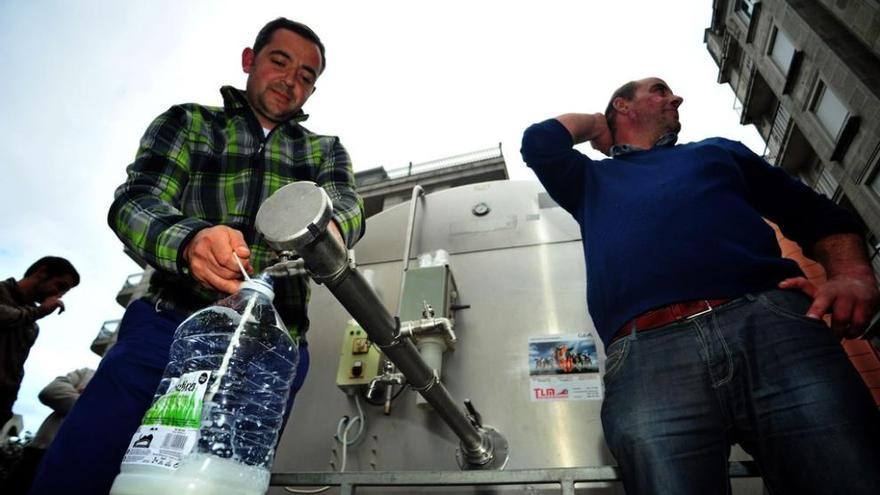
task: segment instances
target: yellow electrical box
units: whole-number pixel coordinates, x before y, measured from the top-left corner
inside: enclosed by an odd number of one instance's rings
[[[339,388],[350,395],[367,386],[371,380],[380,373],[381,353],[376,346],[372,345],[367,334],[354,320],[350,320],[343,336],[342,345],[336,383]]]

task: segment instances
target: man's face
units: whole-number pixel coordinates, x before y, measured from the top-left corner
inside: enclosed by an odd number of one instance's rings
[[[75,284],[73,276],[68,274],[57,276],[43,278],[38,284],[36,288],[36,301],[41,302],[45,301],[49,297],[54,296],[61,297],[69,291]]]
[[[300,110],[315,89],[315,83],[322,68],[322,62],[318,45],[287,29],[278,29],[273,33],[269,43],[256,54],[250,47],[244,50],[242,56],[242,65],[244,72],[248,74],[246,91],[248,100],[254,110],[259,121],[264,128],[271,129],[280,123],[290,119]]]
[[[679,96],[675,95],[664,81],[658,78],[649,78],[639,81],[635,96],[629,103],[633,118],[644,128],[658,128],[662,133],[673,132],[680,132],[680,126],[678,108],[684,100]]]

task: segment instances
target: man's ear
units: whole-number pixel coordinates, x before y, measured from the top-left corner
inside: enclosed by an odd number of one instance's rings
[[[249,74],[252,67],[253,67],[256,55],[252,48],[248,47],[243,49],[242,54],[242,68],[244,72]]]
[[[48,269],[45,265],[41,266],[34,271],[31,276],[34,280],[40,281],[44,281],[49,278],[47,273]]]
[[[612,105],[616,111],[620,114],[627,114],[629,106],[629,102],[625,99],[621,97],[616,97],[612,103]]]

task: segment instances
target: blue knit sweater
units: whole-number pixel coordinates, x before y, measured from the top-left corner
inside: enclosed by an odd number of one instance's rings
[[[782,257],[773,231],[761,216],[776,222],[787,237],[797,242],[808,255],[816,241],[833,233],[861,231],[857,220],[847,212],[769,164],[740,143],[717,137],[678,146],[657,147],[595,162],[573,148],[572,136],[555,118],[533,125],[525,131],[521,153],[555,201],[573,215],[580,225],[586,262],[588,310],[605,345],[625,322],[648,310],[681,301],[734,297],[775,286],[781,279],[802,274],[795,262]]]

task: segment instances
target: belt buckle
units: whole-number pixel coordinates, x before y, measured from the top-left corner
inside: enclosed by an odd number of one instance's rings
[[[714,308],[709,304],[708,300],[703,300],[707,307],[707,309],[701,311],[693,314],[686,317],[685,320],[690,320],[692,319],[708,313],[712,312]]]

